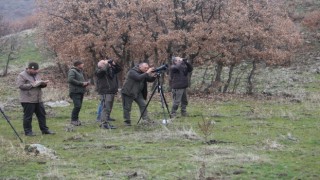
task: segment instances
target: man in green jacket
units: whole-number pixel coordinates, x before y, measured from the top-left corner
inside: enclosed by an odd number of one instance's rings
[[[75,61],[72,68],[71,67],[68,73],[69,93],[70,98],[73,100],[74,107],[71,114],[71,124],[76,126],[80,126],[81,125],[81,121],[79,119],[79,115],[82,105],[84,94],[86,92],[86,88],[89,84],[89,82],[85,82],[83,71],[84,64],[80,61]]]
[[[134,67],[128,71],[127,77],[122,89],[122,91],[123,113],[125,125],[130,126],[131,126],[131,122],[130,115],[132,103],[134,101],[138,104],[140,111],[141,115],[143,113],[142,118],[143,120],[148,121],[149,119],[147,115],[146,104],[145,99],[146,101],[147,95],[147,82],[151,82],[155,81],[156,77],[155,78],[154,68],[149,68],[149,65],[146,63],[140,63],[139,65]],[[145,109],[144,114],[143,112]]]

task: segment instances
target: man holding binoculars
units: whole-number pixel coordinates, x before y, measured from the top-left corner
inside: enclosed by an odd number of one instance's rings
[[[111,121],[110,115],[113,107],[114,99],[115,96],[118,91],[118,80],[117,75],[122,69],[115,61],[111,60],[100,60],[98,64],[98,68],[95,73],[95,74],[97,78],[97,84],[96,82],[97,91],[100,96],[101,104],[102,108],[101,121],[101,127],[107,129],[115,129],[115,127],[111,125],[109,121]]]
[[[170,75],[169,82],[170,85],[172,89],[172,95],[173,103],[171,111],[171,117],[176,117],[176,111],[177,111],[180,104],[181,104],[181,115],[183,116],[187,116],[187,112],[186,108],[188,104],[187,94],[186,89],[189,86],[188,81],[188,74],[192,72],[193,68],[191,64],[187,62],[187,59],[179,57],[172,57],[172,64],[169,70]]]

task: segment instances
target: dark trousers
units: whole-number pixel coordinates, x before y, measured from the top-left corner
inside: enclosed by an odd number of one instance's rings
[[[124,119],[126,122],[130,122],[131,120],[130,113],[131,115],[131,109],[133,101],[135,101],[139,107],[140,111],[140,114],[142,114],[143,110],[145,110],[142,116],[143,121],[144,120],[147,120],[148,118],[146,106],[146,103],[141,93],[140,93],[137,98],[133,99],[135,98],[128,96],[124,94],[122,94],[123,111],[123,115]]]
[[[23,108],[24,115],[23,116],[23,126],[25,133],[29,133],[32,132],[32,119],[33,113],[35,113],[38,120],[40,130],[43,132],[43,131],[47,131],[49,129],[46,125],[46,114],[45,109],[43,103],[21,103],[21,104]]]
[[[69,95],[70,97],[73,101],[74,107],[71,114],[71,121],[75,121],[79,120],[79,115],[82,105],[84,94],[82,93],[70,93]]]

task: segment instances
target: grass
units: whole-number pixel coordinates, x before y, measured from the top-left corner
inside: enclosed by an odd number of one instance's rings
[[[84,126],[76,127],[70,132],[66,131],[72,106],[64,108],[47,108],[49,116],[47,125],[58,134],[51,136],[41,136],[35,119],[33,123],[34,131],[40,135],[33,137],[25,137],[22,133],[21,111],[18,107],[6,112],[25,142],[21,145],[9,126],[4,120],[0,126],[1,160],[1,170],[0,179],[89,179],[197,179],[201,177],[223,179],[319,179],[319,156],[320,150],[318,112],[318,106],[309,106],[308,102],[294,103],[281,99],[257,101],[251,98],[242,99],[232,98],[222,101],[210,101],[203,102],[203,99],[191,98],[189,109],[190,117],[179,117],[167,126],[159,125],[148,127],[135,125],[131,127],[123,126],[120,98],[116,101],[113,116],[117,121],[113,124],[119,127],[115,130],[101,130],[95,122],[95,112],[98,104],[98,100],[86,98],[81,114]],[[57,159],[48,159],[44,157],[38,157],[24,152],[24,145],[38,143],[56,151]],[[200,129],[198,125],[203,119],[214,122],[213,132],[209,135],[208,140],[217,140],[218,143],[209,145],[205,142],[204,134]],[[149,115],[159,123],[163,117],[162,108],[156,96],[149,106]],[[133,105],[132,118],[135,124],[139,118],[138,107]]]

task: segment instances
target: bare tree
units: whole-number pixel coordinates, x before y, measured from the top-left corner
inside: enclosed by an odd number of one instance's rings
[[[0,45],[2,48],[0,49],[0,53],[6,55],[6,62],[4,67],[3,72],[1,76],[5,76],[9,73],[8,72],[10,61],[16,59],[17,57],[18,44],[17,39],[15,36],[10,36],[5,38],[4,38],[0,41]]]

